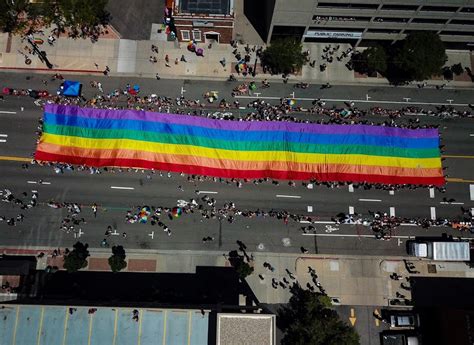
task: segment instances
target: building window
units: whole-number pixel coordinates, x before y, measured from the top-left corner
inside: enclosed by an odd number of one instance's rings
[[[382,8],[382,10],[391,10],[408,11],[414,11],[419,7],[416,5],[386,5],[384,4]]]
[[[181,30],[180,33],[181,31],[181,36],[183,41],[189,41],[190,39],[190,31],[188,30]]]
[[[396,34],[400,33],[400,30],[394,29],[384,29],[374,28],[370,28],[366,31],[369,33],[381,33]]]
[[[374,22],[385,22],[402,23],[407,23],[409,20],[409,18],[404,18],[386,17],[375,17],[374,20]]]
[[[416,18],[412,20],[412,23],[418,23],[435,24],[445,24],[447,20],[446,19],[442,19],[424,18]]]
[[[450,24],[463,25],[474,25],[474,20],[451,20]]]
[[[201,35],[201,31],[199,30],[193,30],[193,40],[197,41],[201,41],[202,39]]]
[[[377,4],[367,4],[341,3],[323,2],[319,2],[317,6],[323,8],[336,8],[357,9],[377,9],[379,5]]]
[[[421,9],[421,11],[425,11],[440,12],[456,12],[458,8],[459,7],[441,6],[423,6]]]

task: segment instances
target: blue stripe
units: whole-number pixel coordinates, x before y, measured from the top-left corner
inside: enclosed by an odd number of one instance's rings
[[[253,141],[257,142],[261,141],[270,142],[278,141],[283,142],[306,143],[325,145],[362,145],[396,147],[405,148],[427,149],[438,148],[439,144],[439,138],[412,138],[389,136],[356,135],[318,134],[303,133],[279,131],[254,131],[248,132],[217,129],[193,126],[131,120],[103,119],[93,119],[75,116],[61,115],[45,113],[44,118],[45,123],[53,125],[58,125],[97,129],[122,129],[181,135],[198,136],[233,141]]]

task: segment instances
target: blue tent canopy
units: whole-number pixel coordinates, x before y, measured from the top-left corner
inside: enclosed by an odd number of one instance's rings
[[[76,81],[65,80],[62,85],[60,90],[60,94],[66,96],[76,97],[80,96],[82,87],[81,83],[80,83]]]

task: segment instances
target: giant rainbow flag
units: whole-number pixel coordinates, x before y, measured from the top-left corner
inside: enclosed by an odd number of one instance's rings
[[[372,183],[438,185],[444,184],[439,147],[439,134],[437,129],[406,129],[380,126],[360,125],[329,125],[263,121],[238,121],[216,120],[193,116],[157,113],[131,110],[115,110],[84,108],[74,106],[46,105],[44,115],[44,130],[37,147],[35,158],[40,161],[51,161],[94,166],[138,167],[143,168],[229,178],[246,178],[251,179],[267,177],[276,179],[367,182]]]

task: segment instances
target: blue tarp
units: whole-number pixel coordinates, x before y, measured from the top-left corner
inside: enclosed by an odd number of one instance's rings
[[[79,82],[75,81],[65,80],[62,85],[60,92],[61,95],[68,96],[76,97],[80,96],[81,92],[81,88],[82,86]]]

